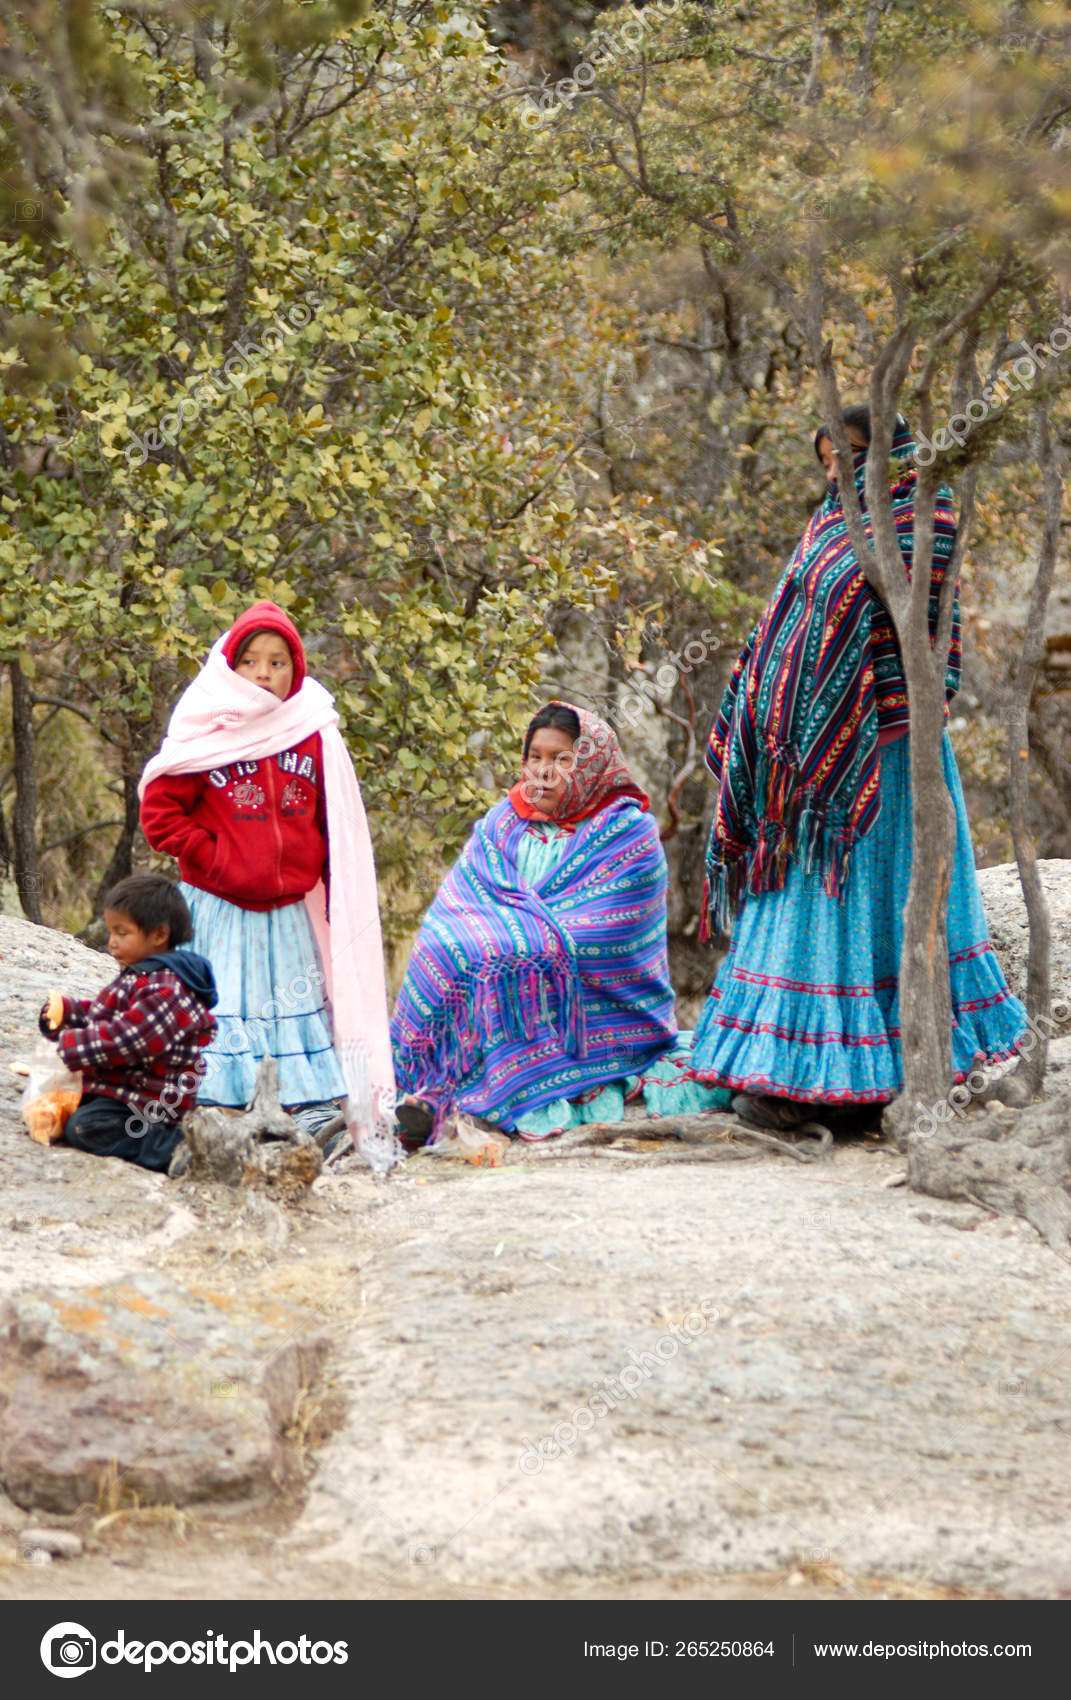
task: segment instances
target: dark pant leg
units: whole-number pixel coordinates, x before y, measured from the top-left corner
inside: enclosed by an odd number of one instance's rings
[[[170,1121],[152,1121],[121,1101],[106,1096],[90,1095],[84,1097],[66,1124],[65,1138],[72,1147],[91,1154],[121,1158],[153,1171],[166,1171],[175,1148],[182,1136],[180,1127]],[[138,1138],[126,1131],[132,1126],[136,1130],[147,1129]]]

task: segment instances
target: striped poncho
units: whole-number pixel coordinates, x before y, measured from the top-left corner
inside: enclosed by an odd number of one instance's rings
[[[790,857],[808,871],[820,869],[827,894],[837,898],[844,887],[853,845],[873,828],[880,808],[879,734],[908,726],[907,694],[899,648],[888,612],[865,579],[851,544],[837,488],[833,484],[813,515],[765,611],[735,665],[709,740],[706,761],[719,786],[707,853],[702,935],[727,930],[743,894],[783,889]],[[936,499],[929,607],[931,641],[935,639],[939,593],[956,539],[951,490],[941,485]],[[916,470],[905,463],[891,485],[892,510],[906,570],[912,567]],[[947,696],[959,689],[960,629],[957,602],[946,676]],[[873,526],[864,504],[865,449],[855,456],[855,476],[869,538]],[[915,445],[905,425],[893,438],[893,456],[906,461]]]
[[[417,938],[391,1024],[398,1091],[413,1094],[434,1108],[437,1128],[455,1105],[511,1128],[521,1113],[643,1069],[671,1046],[677,1032],[666,950],[666,863],[655,821],[632,797],[617,796],[577,826],[562,860],[533,888],[519,876],[516,853],[529,824],[506,799],[477,824],[458,862],[441,886]]]

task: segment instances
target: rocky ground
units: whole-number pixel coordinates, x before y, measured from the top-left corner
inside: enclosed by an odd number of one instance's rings
[[[1071,1594],[1069,1268],[1022,1222],[920,1197],[899,1185],[904,1161],[876,1142],[839,1142],[830,1161],[806,1165],[764,1152],[711,1163],[677,1146],[537,1157],[486,1170],[423,1153],[383,1180],[357,1169],[325,1175],[297,1207],[161,1179],[64,1149],[40,1149],[19,1130],[11,1088],[0,1084],[0,1483],[0,1587],[8,1596],[45,1598],[603,1595],[736,1597]],[[61,937],[0,917],[0,1042],[18,1048],[49,984],[99,983],[111,965]]]

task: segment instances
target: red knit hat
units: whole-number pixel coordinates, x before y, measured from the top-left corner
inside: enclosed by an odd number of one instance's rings
[[[283,638],[290,650],[293,661],[293,679],[287,695],[291,697],[299,690],[306,676],[306,661],[304,649],[299,633],[288,615],[275,603],[266,600],[257,602],[238,618],[224,640],[223,653],[229,665],[234,668],[235,660],[241,648],[256,635],[267,632]]]

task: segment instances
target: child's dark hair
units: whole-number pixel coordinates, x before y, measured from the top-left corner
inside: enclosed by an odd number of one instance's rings
[[[126,876],[106,893],[103,908],[127,915],[143,933],[149,934],[165,924],[169,932],[169,949],[190,942],[193,936],[192,914],[176,884],[162,875],[143,873]]]
[[[580,720],[574,709],[562,703],[551,703],[546,705],[537,712],[529,724],[525,737],[522,755],[527,758],[531,742],[535,733],[542,729],[553,729],[565,731],[574,743],[579,739],[581,732]]]
[[[293,651],[289,641],[281,632],[269,627],[260,627],[248,633],[242,640],[236,649],[230,663],[232,670],[236,670],[244,654],[256,638],[263,636],[282,637],[291,653],[293,660]]]

